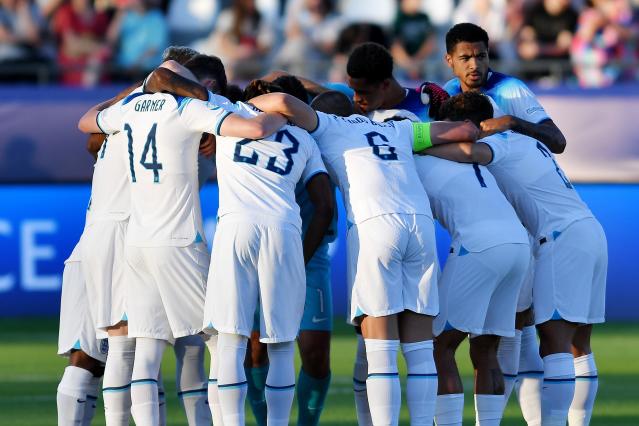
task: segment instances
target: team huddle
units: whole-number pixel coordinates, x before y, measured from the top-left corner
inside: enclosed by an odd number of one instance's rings
[[[318,425],[331,378],[329,357],[332,317],[329,244],[336,238],[335,187],[343,198],[347,223],[348,322],[353,325],[358,344],[352,378],[358,425],[398,425],[402,397],[397,360],[400,351],[407,365],[405,397],[412,425],[461,425],[465,396],[454,353],[467,336],[475,374],[474,397],[477,425],[498,425],[514,388],[527,425],[589,425],[597,389],[597,371],[590,344],[592,324],[604,321],[607,250],[604,231],[553,157],[565,149],[565,138],[523,82],[488,68],[488,34],[474,24],[457,24],[446,33],[446,59],[456,77],[442,88],[428,81],[416,89],[403,88],[393,77],[393,59],[383,46],[368,42],[353,49],[347,64],[348,84],[321,85],[300,77],[276,72],[250,83],[242,93],[228,85],[221,60],[183,48],[168,48],[164,63],[143,81],[87,111],[78,124],[96,157],[91,196],[82,237],[65,263],[58,353],[71,357],[58,388],[58,424],[90,425],[101,381],[107,425],[156,425],[167,424],[160,365],[166,346],[173,346],[176,356],[177,388],[189,425],[244,426],[247,398],[258,425],[288,425],[295,392],[298,400],[298,425]],[[210,255],[204,238],[199,189],[216,167],[219,190],[218,221]],[[441,271],[436,250],[435,219],[451,234],[450,253]],[[294,364],[295,341],[303,362],[297,380]],[[203,366],[206,348],[211,358],[208,378]]]

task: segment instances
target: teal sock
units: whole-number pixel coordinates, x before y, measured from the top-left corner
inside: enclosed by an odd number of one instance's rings
[[[297,386],[298,412],[298,426],[315,426],[319,424],[319,420],[329,388],[331,377],[331,373],[326,377],[321,379],[317,379],[310,376],[301,369],[300,370]]]
[[[267,422],[267,409],[265,395],[265,385],[269,367],[267,365],[263,367],[254,367],[245,368],[248,385],[248,389],[247,396],[258,426],[266,426]]]

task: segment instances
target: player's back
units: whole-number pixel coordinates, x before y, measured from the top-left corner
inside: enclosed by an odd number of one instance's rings
[[[480,141],[488,144],[493,152],[493,159],[488,168],[494,176],[503,192],[515,209],[518,215],[530,233],[536,238],[540,238],[554,231],[561,231],[574,222],[584,218],[593,217],[592,213],[581,199],[571,183],[557,163],[552,153],[539,141],[511,131],[484,138]]]
[[[345,199],[349,222],[359,223],[369,218],[385,214],[399,213],[431,215],[427,196],[419,182],[413,159],[412,146],[412,123],[408,120],[379,123],[360,115],[342,117],[318,112],[319,127],[311,134],[317,141],[329,172],[338,185]]]
[[[325,171],[317,146],[307,132],[297,127],[287,125],[269,137],[260,140],[256,140],[227,137],[218,137],[217,144],[216,159],[220,199],[218,217],[233,215],[258,223],[270,224],[284,222],[291,223],[301,231],[301,222],[299,208],[295,198],[295,187],[301,179],[303,186],[316,173]],[[248,117],[258,114],[250,105],[238,103],[236,113]]]
[[[501,192],[492,174],[483,165],[459,163],[429,156],[415,156],[416,167],[422,183],[428,195],[434,216],[449,232],[454,243],[460,243],[470,252],[478,252],[499,245],[509,243],[528,244],[528,236],[512,207]]]

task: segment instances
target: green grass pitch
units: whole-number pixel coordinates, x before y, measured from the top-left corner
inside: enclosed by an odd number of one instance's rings
[[[55,355],[57,340],[57,320],[49,318],[21,320],[0,320],[0,425],[27,426],[56,425],[56,387],[67,361]],[[596,354],[600,378],[598,395],[592,424],[606,426],[639,426],[639,324],[609,324],[596,327],[593,347]],[[336,331],[332,344],[332,364],[333,380],[321,422],[322,425],[356,425],[351,382],[351,374],[355,342],[350,330],[341,320],[335,320]],[[175,394],[174,367],[174,354],[168,350],[162,367],[167,395],[169,425],[187,425]],[[474,424],[474,413],[472,405],[472,374],[467,357],[467,345],[460,349],[458,358],[464,378],[464,384],[466,391],[465,424]],[[520,425],[525,424],[513,397],[504,416],[503,425]],[[104,425],[103,407],[100,401],[93,425]],[[408,414],[404,403],[401,424],[408,424]],[[291,419],[297,418],[295,408]],[[254,424],[249,414],[249,423]]]

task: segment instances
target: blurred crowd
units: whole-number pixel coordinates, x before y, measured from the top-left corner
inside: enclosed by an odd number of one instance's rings
[[[427,79],[440,82],[448,76],[443,59],[445,31],[456,22],[473,22],[485,28],[491,37],[491,55],[502,71],[516,74],[526,79],[551,84],[574,81],[585,87],[604,87],[620,81],[638,80],[639,76],[639,0],[72,0],[0,0],[0,81],[58,81],[64,84],[84,86],[137,79],[159,64],[164,48],[170,45],[186,45],[206,54],[220,56],[231,80],[247,80],[258,77],[275,68],[320,80],[343,81],[346,57],[354,45],[367,41],[375,41],[387,46],[395,59],[398,78],[408,80]]]

